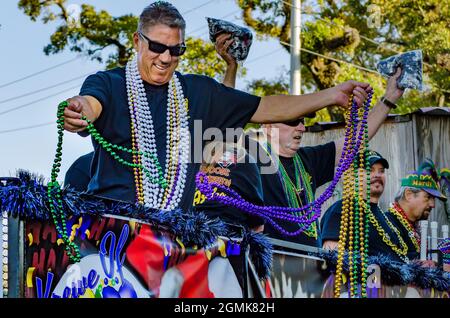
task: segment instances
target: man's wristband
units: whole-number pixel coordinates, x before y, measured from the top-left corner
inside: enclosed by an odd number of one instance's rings
[[[383,96],[380,101],[390,108],[393,109],[394,109],[398,106],[396,104],[390,101],[384,96]]]

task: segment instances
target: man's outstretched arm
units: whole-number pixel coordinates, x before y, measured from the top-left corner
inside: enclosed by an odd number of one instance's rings
[[[350,107],[349,104],[350,95],[353,94],[359,106],[361,106],[363,102],[368,96],[368,92],[371,88],[369,84],[355,81],[348,81],[344,83],[331,88],[314,93],[297,96],[289,95],[268,96],[262,97],[257,110],[251,119],[252,123],[271,123],[284,122],[294,120],[319,110],[328,106],[334,105],[346,108]]]

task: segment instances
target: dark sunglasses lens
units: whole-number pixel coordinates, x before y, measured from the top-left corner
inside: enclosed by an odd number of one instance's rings
[[[301,122],[304,126],[304,118],[300,119],[294,121],[286,122],[283,124],[289,125],[287,126],[295,127],[299,125]]]
[[[171,47],[170,50],[170,54],[173,56],[180,56],[184,54],[186,49],[186,46],[182,45],[176,45],[178,46]]]
[[[168,48],[168,47],[162,44],[156,42],[150,41],[148,41],[149,45],[149,49],[154,52],[160,54],[165,52]]]
[[[179,56],[185,53],[186,47],[183,45],[179,45],[171,47],[155,42],[151,41],[149,41],[149,49],[154,52],[160,54],[164,53],[168,48],[170,53],[173,56]]]

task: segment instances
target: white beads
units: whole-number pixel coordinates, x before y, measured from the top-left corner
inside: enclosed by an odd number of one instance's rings
[[[168,189],[161,188],[158,184],[151,181],[143,170],[142,174],[144,199],[144,205],[154,208],[165,210],[172,210],[178,207],[185,187],[190,147],[190,137],[188,127],[188,116],[182,87],[175,73],[169,83],[167,102],[167,117],[166,124],[167,128],[166,145],[166,162],[164,172],[164,177],[167,182]],[[135,140],[139,150],[151,154],[154,158],[158,158],[152,117],[143,82],[138,70],[136,57],[127,63],[126,72],[126,80],[131,122],[135,128],[136,136]],[[157,167],[151,158],[140,155],[140,159],[144,167],[150,171],[151,178],[155,180],[159,178]]]

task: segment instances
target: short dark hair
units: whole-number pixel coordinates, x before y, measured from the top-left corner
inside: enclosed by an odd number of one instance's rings
[[[138,31],[143,32],[149,27],[159,24],[163,24],[172,28],[180,28],[184,36],[186,26],[186,22],[178,10],[171,4],[165,1],[157,1],[144,8],[140,16],[138,27]]]

